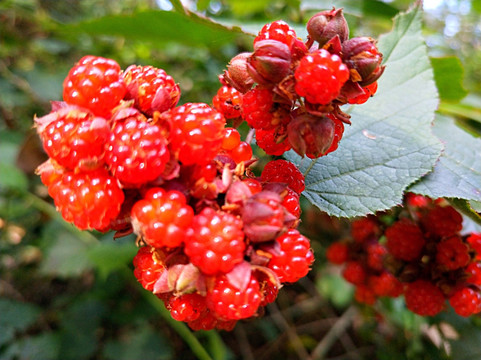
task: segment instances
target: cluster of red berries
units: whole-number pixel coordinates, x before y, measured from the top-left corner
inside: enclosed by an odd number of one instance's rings
[[[442,199],[434,200],[419,195],[407,194],[404,208],[397,215],[396,221],[388,226],[383,225],[376,217],[369,217],[353,222],[352,235],[354,241],[333,243],[328,249],[327,258],[334,264],[346,263],[343,274],[346,279],[357,286],[355,299],[364,303],[373,304],[377,296],[392,296],[378,290],[379,286],[394,289],[394,295],[404,294],[407,308],[418,315],[433,316],[445,309],[446,299],[457,314],[465,317],[481,312],[481,234],[461,235],[463,217]],[[372,280],[371,275],[375,270],[385,278],[385,282]]]
[[[344,264],[342,275],[344,279],[355,286],[355,291],[354,296],[357,301],[364,304],[373,305],[376,301],[378,297],[397,297],[402,294],[402,285],[391,273],[387,271],[384,265],[384,259],[387,252],[386,247],[379,242],[379,238],[382,232],[382,227],[375,216],[368,217],[356,220],[351,223],[351,238],[331,244],[327,250],[326,254],[327,260],[333,264],[340,265]]]
[[[254,40],[254,51],[250,53],[241,53],[231,60],[227,70],[220,77],[222,85],[213,101],[215,107],[230,119],[244,119],[256,132],[256,142],[268,155],[281,155],[292,148],[300,155],[315,158],[325,155],[337,149],[344,130],[344,123],[350,123],[348,115],[341,111],[340,106],[347,104],[362,104],[377,91],[377,80],[383,72],[382,55],[377,49],[375,41],[368,37],[357,37],[349,39],[349,29],[341,9],[319,12],[308,21],[307,28],[309,34],[306,43],[299,39],[293,28],[283,21],[275,21],[264,26]]]
[[[261,307],[275,300],[282,283],[293,282],[306,275],[314,259],[309,240],[296,230],[300,214],[299,195],[304,189],[304,177],[292,163],[284,160],[271,161],[265,166],[260,177],[255,178],[248,166],[253,163],[251,145],[243,142],[237,129],[227,127],[224,115],[207,104],[191,103],[177,106],[180,95],[179,87],[165,71],[151,66],[131,66],[123,72],[114,60],[86,55],[72,68],[64,82],[63,102],[55,102],[51,113],[35,120],[39,135],[50,159],[39,167],[38,172],[58,210],[66,220],[81,229],[112,230],[125,234],[133,231],[138,235],[140,248],[134,260],[135,275],[142,285],[162,299],[174,318],[186,322],[193,329],[231,329],[236,321],[258,315]]]

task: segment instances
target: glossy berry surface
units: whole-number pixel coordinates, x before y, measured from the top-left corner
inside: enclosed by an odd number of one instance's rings
[[[170,135],[171,147],[178,158],[183,165],[204,164],[212,161],[221,148],[224,137],[224,133],[225,119],[221,113],[205,104],[199,103],[188,103],[172,110],[169,116],[171,122],[172,128]]]
[[[129,184],[135,184],[144,183],[155,179],[161,175],[170,157],[166,140],[163,136],[159,127],[137,119],[132,117],[125,120],[117,122],[113,127],[109,140],[106,145],[106,149],[105,160],[111,172],[115,176],[122,182]]]
[[[230,282],[226,276],[221,276],[216,279],[213,289],[206,294],[207,305],[220,319],[227,320],[237,320],[252,317],[256,312],[261,302],[262,298],[259,287],[258,281],[252,276],[244,289],[239,289]]]
[[[256,141],[258,146],[265,151],[266,154],[271,155],[279,156],[283,154],[292,148],[286,136],[279,136],[277,129],[268,130],[256,129]]]
[[[286,22],[282,20],[278,20],[267,24],[263,26],[258,35],[254,40],[254,44],[262,40],[272,40],[279,41],[291,47],[291,45],[296,36],[295,30],[289,26]]]
[[[314,260],[314,256],[310,248],[310,241],[296,230],[292,229],[277,238],[276,239],[276,248],[271,252],[272,256],[267,266],[274,271],[282,282],[294,282],[307,275],[311,265]]]
[[[424,216],[422,220],[422,224],[425,230],[426,231],[432,234],[443,237],[454,235],[462,229],[462,216],[451,206],[437,206],[432,209]]]
[[[440,289],[429,281],[423,280],[417,280],[407,285],[404,294],[407,308],[418,315],[425,316],[434,316],[443,310],[445,306],[444,302],[445,302],[444,296]]]
[[[211,208],[204,208],[201,212],[194,217],[192,227],[193,233],[185,242],[185,252],[194,266],[195,264],[204,274],[213,275],[220,273],[226,273],[233,269],[235,265],[242,262],[245,248],[244,235],[242,228],[242,221],[236,217],[228,213],[217,211]]]
[[[468,246],[464,243],[460,237],[456,236],[452,236],[448,238],[443,240],[437,244],[436,261],[442,267],[447,270],[455,270],[467,266],[471,259]]]
[[[347,244],[346,244],[339,242],[335,242],[328,247],[326,251],[326,257],[328,261],[334,264],[340,265],[346,262],[348,258],[348,254],[349,250]]]
[[[297,94],[306,98],[311,103],[324,105],[328,104],[338,96],[341,88],[349,78],[349,71],[346,65],[344,64],[339,56],[330,54],[327,50],[321,49],[309,54],[302,58],[298,67],[295,72],[296,83],[295,88]]]
[[[285,160],[280,159],[270,161],[266,164],[262,172],[261,177],[262,182],[277,182],[284,183],[290,188],[299,194],[305,189],[304,177],[297,167],[297,166],[290,162]]]
[[[109,118],[113,109],[118,105],[126,93],[126,87],[122,77],[120,66],[113,60],[89,55],[82,58],[72,67],[63,83],[63,100],[69,104],[76,105],[88,109],[98,116]]]
[[[64,173],[61,179],[51,184],[48,188],[49,193],[52,197],[58,210],[66,221],[72,223],[80,229],[84,230],[89,229],[103,230],[108,227],[111,221],[116,218],[120,211],[121,206],[124,199],[124,194],[117,182],[107,171],[103,169],[93,171],[76,173],[72,172]]]
[[[458,290],[451,296],[449,300],[450,304],[458,315],[465,317],[481,312],[481,295],[479,290],[475,290],[468,287],[465,287]]]
[[[213,98],[213,107],[220,112],[221,112],[226,119],[233,119],[237,118],[241,116],[241,112],[243,100],[243,94],[234,88],[229,86],[224,85],[218,90],[216,94]]]
[[[188,235],[194,216],[194,212],[192,208],[186,204],[186,197],[181,193],[174,190],[168,192],[161,188],[151,188],[145,195],[143,199],[134,204],[132,211],[132,221],[134,230],[137,234],[142,235],[144,240],[150,245],[154,247],[179,247],[183,242],[184,238]]]
[[[197,320],[205,310],[206,306],[205,297],[200,295],[196,293],[186,294],[179,296],[172,296],[169,300],[167,306],[169,310],[171,315],[175,320],[180,321],[189,322]]]
[[[150,116],[156,111],[163,112],[175,107],[179,100],[180,96],[180,89],[171,76],[166,73],[163,69],[159,69],[152,66],[142,66],[132,65],[125,70],[123,77],[128,89],[128,98],[135,100],[135,106],[144,113]]]
[[[134,270],[134,275],[146,290],[153,291],[155,284],[162,274],[166,268],[165,264],[161,259],[159,252],[155,251],[155,249],[149,246],[145,246],[138,249],[137,253],[133,260]]]

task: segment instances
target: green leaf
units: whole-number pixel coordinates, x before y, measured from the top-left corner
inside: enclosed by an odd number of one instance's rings
[[[58,345],[59,339],[56,333],[45,332],[38,335],[24,338],[14,343],[6,349],[5,353],[2,355],[2,359],[29,360],[29,359],[42,360],[48,360],[57,359],[59,354]]]
[[[463,68],[459,58],[453,56],[449,57],[431,58],[431,64],[433,68],[435,81],[440,95],[440,99],[453,102],[459,101],[467,95],[467,91],[463,87],[462,83],[464,74]]]
[[[150,10],[127,15],[111,15],[70,25],[59,26],[58,32],[68,35],[86,33],[92,35],[104,35],[121,36],[129,39],[152,42],[153,44],[158,45],[168,42],[180,43],[191,46],[206,46],[214,48],[233,41],[243,34],[242,30],[236,26],[228,27],[196,14],[188,12],[187,15],[176,12]]]
[[[463,214],[478,225],[481,225],[481,216],[473,207],[471,202],[461,199],[449,199],[449,202],[454,206]],[[466,224],[466,220],[464,224],[463,222],[463,231],[464,233],[468,233],[467,227]]]
[[[442,116],[437,116],[434,128],[434,133],[442,140],[445,145],[445,149],[443,153],[435,167],[433,172],[427,175],[409,189],[410,191],[434,198],[444,197],[465,199],[468,200],[481,201],[481,139],[475,138],[459,128],[454,123],[450,118]]]
[[[4,298],[0,298],[0,330],[0,347],[13,339],[16,332],[20,332],[25,330],[36,321],[40,313],[40,309],[31,304],[25,303]]]
[[[15,190],[25,192],[28,190],[28,180],[25,174],[15,166],[1,162],[0,163],[0,191],[11,190]]]
[[[350,284],[345,281],[339,274],[333,274],[325,273],[320,277],[316,283],[316,286],[321,294],[327,299],[331,301],[337,308],[345,308],[349,306],[352,302],[354,294],[354,287]]]
[[[134,242],[130,241],[125,243],[116,243],[109,241],[102,242],[97,245],[90,248],[87,253],[88,258],[92,261],[99,273],[100,278],[106,279],[109,274],[120,269],[124,269],[126,265],[130,264],[136,253],[137,249]]]
[[[52,222],[46,227],[42,237],[42,243],[45,248],[44,258],[41,264],[40,271],[43,275],[57,276],[62,278],[75,277],[92,268],[92,264],[90,260],[87,256],[87,251],[89,247],[79,238],[72,233],[65,230],[57,222]]]
[[[421,32],[422,11],[419,4],[410,11],[396,17],[393,31],[381,37],[379,47],[384,55],[386,69],[380,80],[377,94],[366,103],[355,107],[350,112],[353,125],[346,130],[338,150],[314,161],[300,157],[292,151],[287,154],[287,158],[297,164],[302,172],[306,173],[306,189],[303,194],[315,205],[330,215],[341,217],[350,217],[361,216],[390,208],[401,203],[404,190],[412,183],[430,171],[441,154],[442,146],[438,139],[431,134],[431,125],[438,102],[437,94],[432,72]]]

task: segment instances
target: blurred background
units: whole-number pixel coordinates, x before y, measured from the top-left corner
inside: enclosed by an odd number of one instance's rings
[[[376,37],[392,28],[392,17],[408,8],[412,0],[194,0],[182,2],[186,9],[205,15],[229,27],[217,29],[178,14],[168,0],[1,0],[0,5],[0,360],[101,359],[109,360],[198,359],[192,350],[193,343],[205,349],[213,359],[303,359],[320,344],[327,359],[481,359],[481,318],[460,319],[449,313],[428,320],[405,311],[402,300],[386,300],[374,308],[352,305],[353,290],[325,260],[324,248],[349,232],[349,223],[328,217],[303,201],[302,232],[312,239],[317,260],[311,273],[299,283],[282,288],[276,303],[268,307],[263,317],[239,324],[232,332],[199,332],[194,335],[175,325],[156,298],[142,289],[133,276],[131,261],[137,250],[132,236],[113,241],[113,234],[80,232],[60,218],[34,171],[46,158],[33,129],[33,118],[50,112],[50,100],[61,100],[63,80],[74,63],[84,55],[91,54],[115,59],[124,70],[130,64],[152,65],[163,69],[179,83],[182,91],[181,102],[210,102],[220,86],[217,77],[231,58],[241,51],[250,51],[253,38],[240,31],[256,34],[265,23],[279,19],[285,19],[305,39],[305,22],[317,11],[343,6],[353,36],[362,35]],[[464,72],[464,99],[443,94],[440,111],[455,116],[459,124],[479,137],[481,117],[481,2],[477,0],[424,0],[424,31],[430,56],[434,58],[451,56],[451,71]]]

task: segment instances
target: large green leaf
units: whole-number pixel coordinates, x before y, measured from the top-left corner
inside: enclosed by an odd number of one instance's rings
[[[450,118],[442,116],[437,116],[434,128],[434,133],[442,140],[445,145],[444,151],[433,171],[411,187],[410,191],[435,198],[442,197],[458,198],[468,200],[481,201],[481,139],[474,137],[457,127]]]
[[[145,41],[149,41],[156,44],[162,44],[168,42],[173,42],[185,44],[191,46],[205,45],[214,48],[226,43],[230,43],[243,34],[242,30],[238,27],[231,27],[225,26],[206,18],[190,12],[183,14],[178,12],[160,11],[149,10],[128,15],[112,15],[85,21],[71,25],[59,26],[59,31],[67,35],[86,33],[92,35],[104,35],[121,36],[129,39]]]
[[[467,91],[463,87],[462,83],[464,74],[463,68],[459,58],[453,56],[447,57],[431,58],[431,62],[434,72],[434,76],[441,100],[452,101],[459,101],[467,95]]]
[[[352,126],[347,128],[338,150],[313,162],[292,152],[287,154],[287,158],[294,162],[303,172],[307,172],[305,196],[315,205],[331,215],[342,217],[360,216],[390,208],[401,203],[404,190],[412,183],[430,171],[441,154],[442,146],[438,139],[431,134],[431,125],[438,102],[438,97],[426,48],[421,32],[422,9],[419,4],[408,12],[396,17],[393,31],[380,38],[379,47],[384,55],[386,71],[379,81],[378,93],[366,103],[351,110]]]

